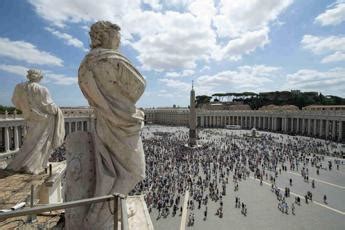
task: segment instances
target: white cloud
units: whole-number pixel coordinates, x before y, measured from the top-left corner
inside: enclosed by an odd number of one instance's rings
[[[82,42],[78,39],[70,35],[71,34],[64,33],[49,27],[44,28],[58,38],[63,40],[67,45],[82,49],[83,51],[87,51],[87,50],[84,46],[83,42]]]
[[[200,70],[200,72],[204,72],[205,71],[210,70],[210,67],[206,65],[207,66],[203,66]]]
[[[143,21],[151,19],[155,27],[148,30],[154,30],[148,34],[148,31],[142,29],[146,27],[133,28],[137,33],[141,35],[137,41],[133,41],[132,45],[139,53],[138,59],[142,63],[143,67],[148,70],[152,69],[159,70],[170,70],[178,68],[192,69],[196,67],[196,62],[199,60],[207,60],[216,48],[216,36],[213,30],[209,27],[205,25],[203,21],[188,13],[181,13],[169,11],[165,13],[147,13],[145,12],[141,15],[133,15],[133,19]]]
[[[214,20],[214,24],[217,30],[217,34],[221,37],[237,37],[244,33],[252,31],[260,30],[268,26],[270,22],[274,22],[285,9],[292,4],[293,0],[279,0],[281,1],[273,0],[236,0],[232,1],[226,0],[220,0],[218,7],[219,13]]]
[[[222,49],[223,54],[220,57],[225,58],[236,61],[240,59],[241,59],[243,54],[248,54],[254,51],[257,47],[261,47],[262,48],[267,44],[269,43],[268,32],[268,28],[263,28],[263,29],[256,31],[250,32],[243,34],[238,38],[229,41],[227,45]]]
[[[159,79],[160,82],[164,83],[164,84],[166,87],[174,89],[181,92],[186,92],[190,90],[191,88],[191,84],[189,84],[180,80],[173,79],[169,79],[163,78],[165,79]]]
[[[288,8],[292,4],[293,0],[283,0],[279,1],[273,0],[239,0],[235,1],[221,0],[218,6],[218,13],[214,18],[213,23],[216,28],[217,35],[221,38],[229,38],[226,46],[221,48],[222,51],[218,55],[216,51],[213,57],[218,60],[226,59],[235,61],[241,59],[244,54],[249,54],[260,47],[262,48],[269,43],[269,30],[270,23],[274,23],[278,20],[278,16]]]
[[[46,20],[59,27],[64,27],[66,23],[74,23],[89,22],[99,20],[108,20],[116,22],[121,25],[122,21],[121,19],[125,14],[130,13],[134,10],[140,9],[141,2],[136,0],[104,0],[100,1],[86,0],[48,0],[50,1],[42,0],[28,0],[34,6],[37,13]]]
[[[160,10],[162,9],[162,5],[160,4],[160,0],[142,0],[142,2],[149,5],[152,9],[156,10]]]
[[[326,11],[319,15],[315,18],[315,23],[317,23],[323,26],[331,26],[338,25],[345,21],[345,2],[343,1],[337,1],[331,8],[326,10]]]
[[[217,12],[217,9],[215,5],[213,0],[196,0],[192,2],[191,2],[189,6],[188,5],[188,10],[199,19],[206,23],[206,24],[210,25],[213,19]]]
[[[274,78],[278,77],[280,74],[279,72],[280,68],[276,67],[261,65],[256,65],[254,66],[239,66],[236,70],[232,71],[229,70],[220,72],[214,75],[204,75],[197,78],[196,82],[196,86],[197,90],[207,94],[213,93],[218,90],[224,91],[237,90],[249,90],[260,91],[259,89],[267,84],[272,83]],[[200,90],[200,88],[204,88],[204,90]]]
[[[27,68],[23,66],[13,65],[9,65],[1,64],[0,66],[0,70],[10,73],[15,74],[21,76],[26,76],[28,68]]]
[[[45,71],[44,73],[48,82],[52,82],[53,84],[60,85],[72,85],[77,83],[78,81],[77,77],[69,77],[62,74],[57,74],[50,71]]]
[[[269,66],[261,65],[256,65],[252,66],[242,66],[238,67],[233,71],[224,71],[217,73],[213,75],[204,75],[197,78],[196,79],[194,86],[198,95],[204,95],[202,94],[210,95],[218,91],[222,92],[237,91],[260,91],[263,89],[268,90],[272,89],[273,85],[273,81],[279,77],[283,79],[280,71],[280,67]],[[173,89],[173,93],[176,97],[182,95],[188,98],[188,94],[191,88],[191,83],[192,82],[188,83],[179,79],[163,78],[165,79],[159,79],[160,82],[164,84],[164,89],[171,93]]]
[[[77,82],[77,77],[69,77],[62,74],[57,74],[49,70],[42,70],[43,75],[44,77],[43,79],[45,83],[50,83],[58,85],[69,85],[76,84]],[[27,73],[28,67],[16,65],[9,65],[1,64],[0,67],[0,71],[2,71],[18,75],[19,76],[26,77]]]
[[[192,75],[196,72],[195,71],[190,69],[186,69],[186,70],[181,71],[183,72],[167,72],[165,76],[168,77],[174,77],[172,78],[179,77],[187,77]]]
[[[310,35],[304,35],[303,40],[302,38],[301,44],[303,48],[309,50],[315,54],[319,55],[323,55],[328,54],[327,56],[323,58],[321,62],[324,63],[343,61],[345,60],[345,36],[335,36],[321,37]]]
[[[182,75],[178,72],[167,72],[165,76],[167,77],[171,77],[176,78],[174,77],[179,77]]]
[[[290,88],[297,88],[303,90],[311,90],[340,95],[345,95],[343,90],[345,87],[345,68],[337,68],[327,71],[320,71],[312,69],[302,69],[292,74],[287,75],[287,82]]]
[[[342,50],[340,51],[345,51],[345,36],[335,36],[321,37],[310,35],[304,35],[304,36],[301,42],[303,47],[304,48],[310,50],[314,53],[317,54],[321,54],[330,51],[337,51]]]
[[[269,41],[268,35],[270,23],[274,23],[282,13],[294,0],[283,0],[279,1],[273,0],[235,0],[231,1],[223,0],[217,1],[211,0],[105,0],[97,2],[89,0],[52,0],[48,1],[42,0],[30,0],[31,4],[35,7],[37,14],[56,26],[62,27],[72,23],[80,23],[84,26],[98,20],[109,20],[120,25],[123,38],[123,44],[133,47],[138,53],[137,58],[144,70],[169,71],[176,71],[176,69],[195,69],[198,63],[208,62],[215,59],[219,61],[223,59],[234,60],[241,58],[245,54],[249,54],[259,47],[264,47]],[[144,9],[140,8],[145,4],[150,5]],[[240,48],[234,47],[239,44]]]
[[[38,50],[36,46],[30,43],[23,41],[12,41],[7,38],[0,37],[0,56],[2,56],[13,59],[26,62],[30,64],[47,65],[62,66],[63,62],[61,59],[47,52]]]
[[[334,53],[325,57],[321,60],[322,63],[326,63],[335,62],[345,61],[345,52],[340,52],[338,51]]]

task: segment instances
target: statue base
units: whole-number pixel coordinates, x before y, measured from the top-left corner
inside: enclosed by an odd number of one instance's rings
[[[95,175],[94,166],[95,164],[94,149],[91,133],[85,132],[74,132],[67,137],[66,142],[66,159],[67,163],[65,189],[65,197],[66,201],[72,201],[90,198],[93,197],[95,188]],[[80,229],[112,229],[114,224],[112,210],[115,210],[112,203],[105,202],[66,209],[65,214],[65,230]],[[130,196],[126,198],[129,229],[151,230],[153,227],[143,196]],[[96,221],[90,226],[88,222],[90,215]],[[95,205],[102,207],[97,211],[93,211]],[[99,211],[102,211],[103,215],[99,215]]]

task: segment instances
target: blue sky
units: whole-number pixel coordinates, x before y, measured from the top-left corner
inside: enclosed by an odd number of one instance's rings
[[[104,0],[100,1],[82,0],[1,0],[0,5],[0,104],[11,105],[10,99],[15,85],[26,80],[25,75],[28,68],[42,69],[45,77],[42,84],[48,87],[55,102],[62,106],[88,105],[77,84],[77,73],[80,62],[89,49],[88,28],[96,20],[108,20],[121,26],[122,42],[120,51],[129,58],[147,80],[146,91],[138,103],[139,107],[150,107],[179,105],[186,106],[189,101],[189,91],[193,79],[197,95],[224,92],[287,90],[298,89],[305,91],[316,91],[345,97],[345,0],[323,0],[180,0]]]

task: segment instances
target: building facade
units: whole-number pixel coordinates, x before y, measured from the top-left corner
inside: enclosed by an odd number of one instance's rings
[[[223,128],[227,125],[239,125],[244,129],[248,129],[255,128],[259,130],[283,133],[295,135],[300,135],[309,136],[341,142],[345,141],[345,111],[320,111],[308,110],[286,111],[270,111],[256,110],[230,111],[220,110],[222,111],[203,110],[197,109],[197,127],[202,128]],[[189,109],[185,107],[185,109],[177,111],[173,109],[164,109],[164,112],[160,109],[153,109],[145,110],[146,120],[147,123],[165,125],[188,126]]]
[[[227,125],[239,125],[243,129],[248,129],[255,128],[258,130],[315,137],[345,143],[345,111],[341,110],[311,110],[307,109],[303,110],[281,111],[247,110],[214,110],[196,109],[197,128],[223,128]],[[24,119],[18,115],[14,114],[0,116],[0,158],[5,158],[10,156],[20,148],[27,131]],[[189,108],[153,108],[144,110],[146,124],[153,124],[189,127]],[[92,130],[95,120],[91,109],[87,108],[62,108],[65,119],[65,130],[66,136],[76,131],[88,131]]]

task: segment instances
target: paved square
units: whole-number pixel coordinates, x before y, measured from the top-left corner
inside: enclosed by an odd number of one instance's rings
[[[155,229],[179,229],[181,219],[180,208],[183,203],[184,193],[187,189],[194,192],[190,198],[194,205],[189,206],[188,213],[194,213],[194,224],[186,229],[291,229],[345,229],[345,160],[340,160],[339,169],[335,166],[335,158],[327,156],[323,159],[313,154],[326,152],[334,154],[345,149],[339,144],[331,144],[321,140],[304,137],[293,137],[285,135],[260,132],[259,138],[245,137],[251,132],[220,129],[203,129],[199,133],[201,148],[192,150],[184,147],[188,137],[188,129],[179,127],[149,126],[144,128],[142,133],[147,163],[147,179],[135,189],[139,191],[144,190],[147,195],[147,202]],[[291,191],[285,202],[289,205],[288,215],[278,210],[278,201],[275,193],[271,191],[271,183],[270,176],[275,176],[274,168],[268,168],[276,163],[276,185],[284,196],[284,187],[289,187]],[[260,186],[260,180],[254,178],[254,173],[249,170],[249,177],[243,178],[249,167],[249,162],[258,162],[255,166],[263,176],[263,182]],[[235,208],[235,197],[239,197],[245,204],[247,208],[247,216],[241,215],[241,208]],[[233,176],[242,174],[242,180],[238,180],[239,190],[234,192],[234,185]],[[295,216],[291,212],[291,205],[295,200],[296,195],[301,197],[301,205],[295,204]],[[302,167],[308,168],[309,183],[305,181],[301,174]],[[312,192],[313,201],[306,204],[304,196],[308,191]],[[221,200],[223,204],[223,218],[218,217],[215,213],[220,206]],[[299,170],[290,170],[290,164],[298,164]],[[315,166],[321,164],[323,169],[319,169],[319,175],[317,175]],[[220,198],[224,183],[226,194]],[[328,161],[332,161],[332,170],[328,170]],[[207,206],[207,219],[204,221],[204,212]],[[327,205],[323,200],[323,195],[327,195]],[[176,204],[176,214],[173,218],[174,204]],[[208,198],[206,206],[203,201],[207,194]],[[313,178],[315,182],[315,189],[311,186]],[[283,165],[287,166],[287,170],[280,170]],[[210,183],[213,183],[214,190],[210,189]],[[288,185],[291,177],[293,186]],[[315,163],[314,167],[310,164],[313,159]],[[198,200],[202,201],[198,210]],[[227,168],[231,169],[227,176]]]

